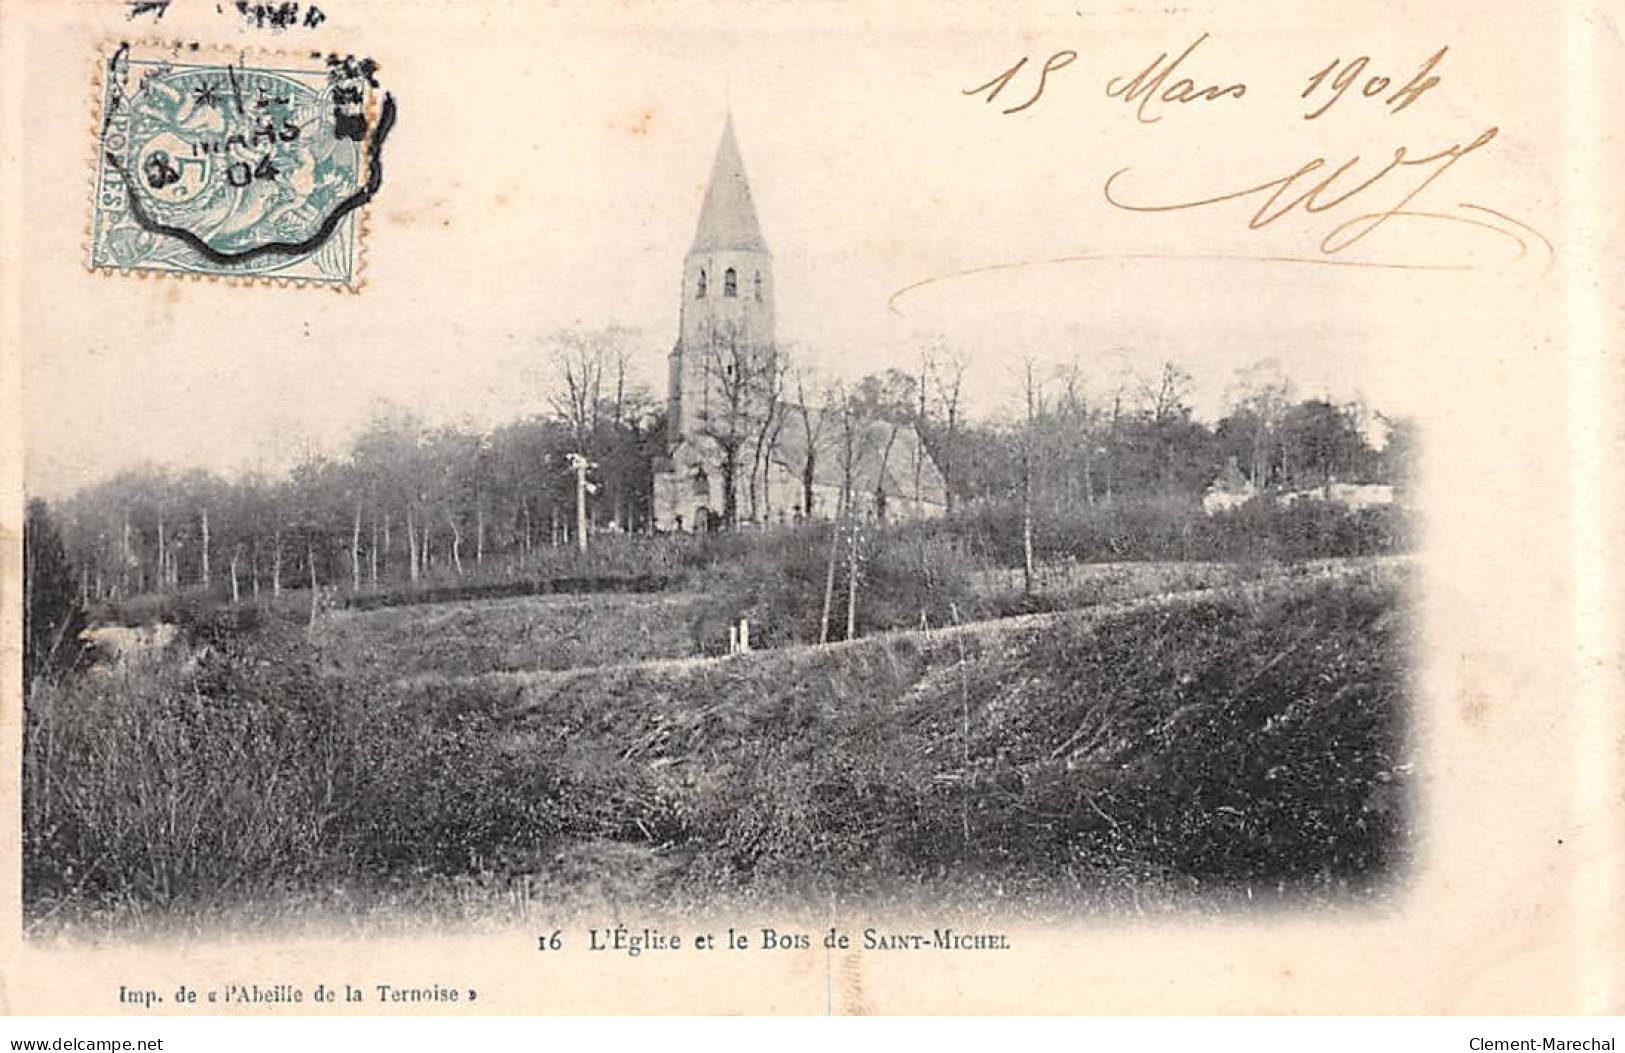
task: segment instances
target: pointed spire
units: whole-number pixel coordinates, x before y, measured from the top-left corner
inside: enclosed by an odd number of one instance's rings
[[[689,253],[720,250],[747,250],[767,252],[737,144],[730,111],[715,157],[693,244]]]

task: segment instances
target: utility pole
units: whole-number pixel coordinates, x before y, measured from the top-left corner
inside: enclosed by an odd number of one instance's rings
[[[586,500],[588,493],[597,493],[598,487],[587,480],[587,471],[597,466],[581,454],[572,453],[568,455],[568,463],[576,474],[577,546],[582,553],[587,551],[588,520],[587,515]]]

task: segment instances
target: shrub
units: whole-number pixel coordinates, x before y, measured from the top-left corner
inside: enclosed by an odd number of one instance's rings
[[[187,660],[179,656],[129,675],[94,675],[31,695],[25,711],[23,804],[25,901],[33,908],[66,900],[103,905],[202,902],[354,877],[426,869],[441,873],[477,873],[495,856],[544,846],[560,827],[549,771],[511,748],[489,711],[476,707],[427,722],[364,683],[345,683],[324,675],[300,633],[269,625],[254,637],[238,636]]]
[[[1398,861],[1407,835],[1400,787],[1406,754],[1403,663],[1407,643],[1392,589],[1359,582],[1320,583],[1249,600],[1203,603],[1180,612],[1151,612],[1110,620],[1081,648],[1037,640],[1020,661],[1027,674],[1050,687],[1034,695],[1013,723],[1000,729],[1010,766],[1021,773],[1021,807],[1026,815],[1057,817],[1027,825],[1027,837],[1084,858],[1125,858],[1205,883],[1327,883],[1378,876]]]
[[[50,679],[78,668],[83,654],[78,634],[87,624],[76,593],[73,569],[66,557],[60,536],[45,502],[37,499],[28,502],[23,533],[23,561],[24,577],[22,685],[25,693],[31,690],[37,678]]]
[[[831,599],[829,640],[845,639],[850,586],[851,534],[832,536],[835,526],[821,523],[790,530],[735,536],[709,543],[712,562],[689,576],[690,587],[707,594],[708,602],[690,619],[696,649],[714,654],[726,649],[728,627],[742,618],[751,619],[753,645],[770,646],[819,641],[833,539],[836,565]],[[888,629],[947,624],[970,609],[972,561],[956,538],[915,528],[896,528],[870,522],[861,525],[855,550],[858,562],[856,619],[857,636]]]
[[[1034,522],[1035,557],[1040,561],[1061,560],[1100,562],[1155,560],[1295,560],[1387,554],[1404,550],[1410,543],[1404,510],[1394,506],[1351,510],[1331,502],[1301,501],[1286,507],[1261,497],[1225,514],[1207,515],[1196,502],[1182,499],[1127,501],[1038,514]],[[1000,566],[1019,566],[1023,563],[1021,513],[1015,504],[978,504],[931,528],[957,537],[968,551],[982,554]]]

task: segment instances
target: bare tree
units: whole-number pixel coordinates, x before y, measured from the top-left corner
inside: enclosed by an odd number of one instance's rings
[[[1156,377],[1152,380],[1140,379],[1139,384],[1144,411],[1154,423],[1161,424],[1167,423],[1178,417],[1185,408],[1193,379],[1190,373],[1174,361],[1170,360],[1164,362]]]
[[[1277,445],[1281,446],[1284,460],[1285,448],[1280,434],[1282,423],[1291,404],[1291,386],[1276,359],[1264,359],[1238,371],[1227,398],[1233,412],[1244,411],[1251,414],[1256,424],[1250,454],[1249,477],[1255,487],[1262,488],[1269,483],[1269,469]]]
[[[1033,592],[1034,574],[1033,530],[1033,495],[1034,453],[1039,395],[1035,379],[1035,365],[1031,355],[1023,357],[1023,366],[1026,418],[1021,445],[1021,464],[1023,539],[1023,573],[1024,591],[1029,595]]]
[[[738,484],[744,446],[758,430],[765,407],[768,378],[777,372],[771,348],[764,348],[746,341],[735,325],[724,323],[713,328],[706,343],[700,347],[700,367],[706,383],[705,395],[696,417],[700,433],[712,441],[719,451],[723,476],[723,521],[730,528],[738,526]]]
[[[847,599],[847,613],[844,639],[850,640],[855,637],[857,600],[859,579],[858,567],[860,554],[859,536],[860,530],[859,521],[849,512],[848,594]]]
[[[157,550],[159,591],[163,591],[167,587],[168,581],[167,571],[169,555],[169,550],[166,544],[166,534],[163,508],[160,503],[157,514]]]
[[[1157,446],[1157,459],[1164,493],[1172,493],[1174,486],[1174,461],[1176,454],[1173,427],[1189,416],[1188,398],[1193,380],[1191,374],[1172,360],[1164,362],[1154,380],[1140,379],[1139,384],[1143,413],[1154,427]]]
[[[272,543],[271,574],[272,597],[280,597],[282,590],[282,571],[284,555],[284,547],[282,526],[280,517],[273,532]],[[413,578],[414,582],[416,578],[415,572]]]
[[[625,421],[628,395],[627,373],[635,351],[630,340],[621,338],[624,334],[618,333],[609,351],[609,366],[613,371],[612,434],[618,437]],[[629,496],[619,471],[608,471],[605,476],[609,489],[607,496],[615,522],[623,526],[630,526]]]
[[[1119,433],[1122,414],[1123,386],[1120,382],[1113,392],[1111,413],[1108,424],[1105,450],[1106,456],[1106,482],[1105,503],[1110,506],[1114,500],[1114,493],[1118,472],[1119,450]]]
[[[208,508],[206,504],[200,508],[201,532],[201,551],[200,584],[206,589],[211,586],[210,552],[210,533]]]
[[[848,393],[833,384],[829,390],[826,413],[832,410],[837,414],[841,429],[843,480],[835,516],[831,525],[831,541],[827,564],[825,586],[820,626],[820,643],[828,642],[841,531],[850,515],[851,496],[855,447],[854,423],[851,402]]]
[[[360,592],[362,585],[361,558],[360,554],[362,518],[363,514],[363,502],[358,499],[355,503],[354,510],[353,527],[351,536],[350,555],[352,567],[352,591]]]
[[[1062,389],[1058,406],[1059,423],[1069,448],[1076,451],[1081,459],[1081,479],[1084,503],[1089,507],[1095,504],[1093,469],[1095,445],[1091,415],[1080,362],[1075,359],[1060,368],[1059,375]],[[1074,485],[1078,480],[1070,470],[1067,474],[1067,502],[1070,507],[1076,504]]]
[[[760,374],[760,394],[759,419],[753,436],[752,461],[749,479],[749,502],[751,519],[765,523],[771,515],[771,490],[768,477],[771,466],[772,455],[784,417],[783,396],[785,381],[786,363],[776,355],[769,355],[758,367]]]
[[[568,330],[556,333],[549,338],[548,361],[551,375],[547,377],[552,408],[570,429],[578,452],[590,456],[605,402],[604,391],[606,383],[613,385],[613,400],[607,406],[617,426],[625,409],[627,367],[635,351],[632,330],[617,325],[602,329],[586,331]]]
[[[941,460],[940,467],[944,482],[946,510],[951,515],[955,506],[955,473],[962,384],[969,359],[963,352],[939,348],[932,357],[930,367],[938,403],[941,408],[945,431],[941,448]]]
[[[922,348],[919,363],[919,372],[916,385],[917,400],[914,425],[917,437],[913,451],[913,497],[916,511],[921,507],[923,466],[926,453],[924,443],[924,437],[928,428],[928,408],[932,358],[938,342],[933,342]]]
[[[559,386],[551,398],[554,410],[569,426],[578,451],[584,454],[588,451],[596,426],[607,353],[606,344],[595,334],[567,331],[553,335],[549,357]]]
[[[830,388],[824,391],[824,409],[816,413],[812,409],[809,394],[817,386],[810,367],[803,357],[798,356],[790,363],[795,392],[795,406],[801,418],[805,442],[803,462],[799,467],[803,494],[802,511],[805,518],[812,518],[819,439],[834,399]]]
[[[886,489],[887,470],[891,451],[895,444],[899,428],[894,423],[888,430],[887,440],[878,463],[875,482],[875,491],[873,497],[876,520],[885,520],[888,495]]]

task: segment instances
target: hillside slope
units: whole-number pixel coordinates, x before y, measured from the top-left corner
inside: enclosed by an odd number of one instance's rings
[[[23,888],[29,931],[244,928],[343,917],[369,927],[417,918],[530,922],[592,911],[717,908],[756,901],[794,910],[988,907],[1061,917],[1085,911],[1234,903],[1307,893],[1332,902],[1379,893],[1400,872],[1409,849],[1405,569],[1379,566],[968,625],[954,632],[883,634],[829,647],[790,647],[729,659],[647,661],[550,672],[443,675],[380,659],[339,670],[302,629],[270,625],[199,652],[164,652],[143,665],[34,691],[24,726]]]
[[[643,894],[691,899],[726,894],[907,896],[909,889],[945,884],[970,896],[1058,898],[1147,891],[1366,892],[1392,873],[1406,845],[1405,672],[1409,643],[1400,602],[1400,568],[1389,566],[1354,576],[1182,597],[1172,602],[1008,620],[988,631],[882,636],[828,649],[804,648],[723,661],[649,663],[575,671],[416,682],[406,688],[412,703],[443,714],[483,711],[507,729],[506,754],[557,781],[558,845],[629,843],[647,846],[664,862],[662,885]]]

